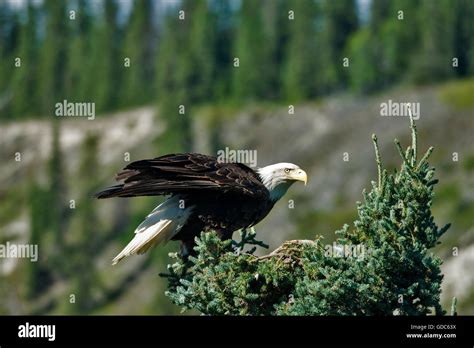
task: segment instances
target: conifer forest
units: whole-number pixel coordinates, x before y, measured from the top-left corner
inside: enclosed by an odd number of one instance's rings
[[[474,315],[474,0],[0,0],[0,315],[238,315],[369,316]],[[132,162],[185,152],[227,157],[255,170],[276,163],[295,163],[307,173],[307,182],[294,184],[257,225],[235,231],[230,240],[222,240],[217,230],[204,231],[195,238],[196,245],[190,256],[182,257],[180,243],[173,240],[112,265],[112,259],[131,241],[135,230],[166,197],[150,196],[97,200],[94,194],[116,184],[114,176]]]

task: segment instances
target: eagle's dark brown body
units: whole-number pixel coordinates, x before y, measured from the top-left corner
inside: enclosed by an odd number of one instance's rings
[[[153,159],[137,161],[128,165],[116,176],[122,183],[107,189],[97,194],[97,198],[167,195],[178,198],[179,208],[193,207],[191,214],[185,223],[171,239],[182,241],[184,249],[191,252],[195,237],[199,235],[201,231],[216,230],[223,239],[231,238],[233,232],[237,230],[255,225],[267,215],[274,205],[274,201],[270,200],[269,192],[262,182],[257,173],[250,168],[240,163],[219,163],[215,157],[198,154],[189,153],[167,155]]]

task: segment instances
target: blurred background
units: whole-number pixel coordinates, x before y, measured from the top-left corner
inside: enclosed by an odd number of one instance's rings
[[[277,162],[296,162],[309,173],[309,186],[295,185],[265,220],[256,227],[259,237],[275,249],[283,240],[323,235],[328,244],[336,238],[333,232],[356,217],[356,201],[362,199],[362,192],[377,176],[370,134],[378,134],[383,163],[392,170],[401,163],[392,140],[397,137],[406,145],[409,140],[408,117],[381,117],[381,102],[420,102],[419,148],[423,151],[432,145],[436,148],[430,163],[436,167],[439,180],[433,209],[437,224],[453,223],[434,252],[444,260],[443,304],[447,310],[453,295],[458,297],[458,314],[474,314],[474,19],[474,1],[464,0],[155,0],[35,0],[0,0],[0,243],[25,243],[39,245],[39,260],[0,258],[0,314],[177,314],[181,311],[165,297],[166,280],[159,277],[169,261],[168,253],[179,249],[174,241],[143,256],[132,256],[113,268],[110,261],[131,239],[134,229],[160,201],[157,197],[95,201],[92,193],[113,183],[114,174],[131,161],[185,150],[213,154],[222,149],[257,149],[258,167]],[[55,116],[55,104],[65,101],[95,103],[95,118]]]

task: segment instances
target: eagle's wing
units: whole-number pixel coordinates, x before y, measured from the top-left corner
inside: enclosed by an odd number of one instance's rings
[[[220,163],[215,157],[192,153],[172,154],[152,159],[136,161],[128,165],[117,175],[116,179],[123,182],[96,194],[97,198],[145,196],[164,195],[178,193],[195,193],[199,191],[216,190],[223,192],[230,192],[262,198],[268,197],[268,191],[259,179],[255,171],[241,163]]]

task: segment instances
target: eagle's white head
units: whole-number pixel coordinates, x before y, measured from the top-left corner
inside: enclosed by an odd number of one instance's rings
[[[257,171],[263,183],[270,193],[270,198],[273,202],[279,200],[287,191],[290,186],[296,181],[301,181],[307,184],[307,176],[306,172],[296,165],[291,163],[279,163],[271,165],[258,169]]]

